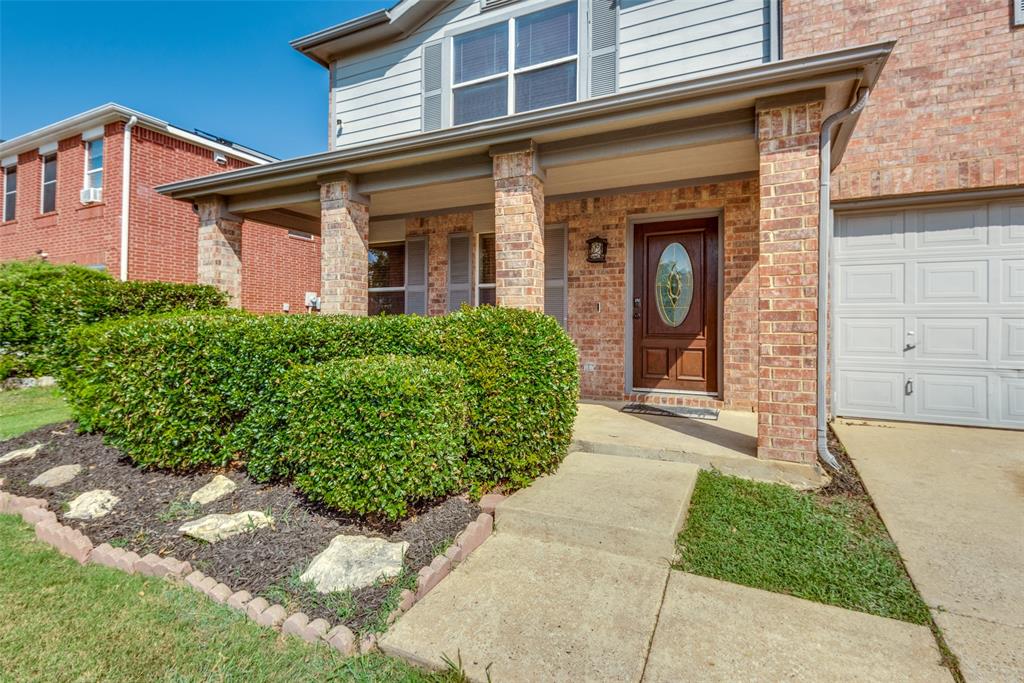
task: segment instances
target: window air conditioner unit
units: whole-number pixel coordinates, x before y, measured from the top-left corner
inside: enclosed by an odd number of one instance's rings
[[[91,187],[87,188],[83,188],[80,193],[80,200],[82,204],[87,204],[98,203],[102,201],[102,188],[94,188]]]

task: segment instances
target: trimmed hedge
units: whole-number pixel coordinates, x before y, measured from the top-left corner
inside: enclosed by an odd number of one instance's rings
[[[570,443],[578,393],[577,355],[573,343],[552,317],[516,309],[481,307],[434,318],[411,316],[356,317],[219,314],[202,313],[135,318],[74,329],[61,374],[62,386],[83,429],[103,431],[108,441],[126,451],[140,465],[184,469],[258,457],[273,437],[245,420],[251,411],[271,400],[292,367],[384,354],[426,357],[453,363],[463,374],[469,409],[465,471],[466,481],[481,489],[500,483],[519,488],[559,465]]]
[[[261,447],[248,458],[247,471],[259,481],[288,477],[313,501],[351,514],[378,514],[392,521],[406,515],[410,504],[458,491],[466,448],[467,405],[462,373],[452,362],[393,355],[334,361],[315,366],[299,366],[286,373],[271,398],[249,413],[243,427],[262,436]]]
[[[0,263],[0,379],[11,375],[44,374],[54,371],[53,355],[59,348],[70,328],[111,318],[179,310],[200,310],[224,308],[227,298],[215,287],[159,282],[119,282],[102,272],[75,265],[56,265],[41,261]]]

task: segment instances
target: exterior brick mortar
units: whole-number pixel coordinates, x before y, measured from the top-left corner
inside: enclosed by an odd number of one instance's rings
[[[198,262],[197,282],[212,285],[228,294],[229,306],[240,309],[242,301],[242,225],[241,220],[227,213],[225,201],[221,198],[199,201]]]
[[[544,192],[542,180],[537,177],[535,169],[535,150],[496,154],[493,159],[495,194],[496,294],[497,305],[539,311],[544,311]]]
[[[341,313],[366,316],[368,309],[368,269],[369,205],[354,195],[352,179],[346,179],[323,183],[320,188],[321,202],[321,310],[325,313]]]

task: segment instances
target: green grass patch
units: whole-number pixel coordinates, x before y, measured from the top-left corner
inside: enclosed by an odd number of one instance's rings
[[[442,674],[425,673],[382,654],[346,659],[325,646],[313,647],[256,626],[241,615],[188,589],[98,566],[81,566],[34,540],[29,528],[15,517],[0,515],[0,565],[4,579],[0,583],[0,650],[3,654],[0,680],[227,681],[335,680],[364,682],[389,681],[424,683],[462,680],[455,671]]]
[[[23,389],[0,391],[0,441],[12,438],[47,424],[62,422],[71,419],[70,410],[56,387],[35,387]]]
[[[868,500],[846,496],[827,497],[798,492],[782,485],[753,482],[712,472],[700,472],[686,525],[678,540],[680,559],[674,566],[678,569],[722,580],[918,624],[929,624],[929,612],[906,574],[896,548]]]

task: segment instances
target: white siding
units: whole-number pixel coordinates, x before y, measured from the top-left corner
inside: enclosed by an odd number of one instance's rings
[[[621,0],[619,32],[619,90],[624,91],[649,87],[706,75],[713,72],[753,65],[768,61],[769,49],[768,0],[730,0],[714,2],[710,0]]]
[[[769,61],[770,53],[769,0],[618,0],[618,87],[620,91],[640,89]],[[335,147],[352,146],[422,131],[422,96],[421,51],[424,44],[443,38],[450,32],[487,23],[487,16],[498,18],[509,13],[559,4],[558,0],[521,0],[496,10],[481,13],[479,0],[456,0],[411,35],[379,49],[336,60],[332,67],[334,116],[342,125]],[[587,31],[580,31],[581,54],[587,51]],[[580,0],[581,17],[592,0]],[[446,61],[444,67],[446,75],[451,66]]]

